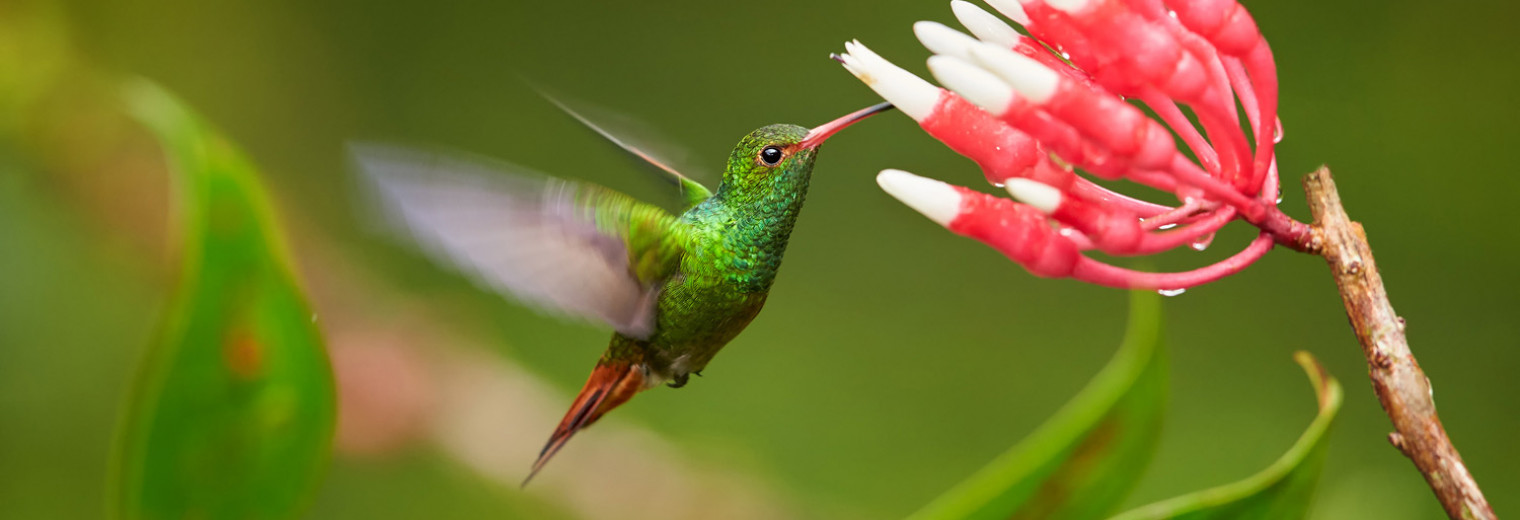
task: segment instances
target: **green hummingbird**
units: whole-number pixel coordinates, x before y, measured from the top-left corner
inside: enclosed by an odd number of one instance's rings
[[[783,124],[760,127],[742,138],[729,157],[716,193],[608,132],[556,101],[560,107],[615,143],[668,173],[685,193],[688,207],[679,216],[605,188],[523,173],[523,169],[489,161],[373,145],[354,146],[354,156],[381,213],[441,262],[456,266],[490,288],[548,310],[605,321],[615,330],[609,345],[524,480],[524,486],[577,433],[640,392],[662,384],[679,389],[755,318],[766,301],[806,194],[819,147],[829,136],[861,119],[891,108],[887,102],[868,107],[814,128]]]

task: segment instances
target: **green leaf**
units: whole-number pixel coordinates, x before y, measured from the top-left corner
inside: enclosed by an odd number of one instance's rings
[[[269,202],[253,167],[229,144],[168,93],[151,84],[138,81],[123,90],[131,113],[154,132],[167,151],[179,196],[179,227],[183,237],[181,277],[156,341],[147,352],[119,429],[111,486],[114,512],[121,518],[202,518],[239,519],[292,517],[306,503],[328,459],[335,415],[334,390],[329,363],[312,315],[296,283]]]
[[[1109,513],[1129,492],[1154,452],[1166,397],[1167,373],[1162,355],[1160,305],[1156,293],[1138,291],[1132,294],[1130,319],[1124,343],[1109,364],[1069,403],[1025,440],[912,516],[916,519],[1042,518],[1056,519],[1097,519]]]
[[[1282,519],[1303,518],[1306,514],[1324,462],[1329,430],[1342,401],[1341,386],[1307,352],[1297,352],[1294,357],[1305,369],[1317,395],[1319,410],[1318,415],[1299,439],[1285,454],[1265,470],[1242,481],[1152,504],[1120,515],[1115,520],[1186,519],[1191,520],[1214,519]]]

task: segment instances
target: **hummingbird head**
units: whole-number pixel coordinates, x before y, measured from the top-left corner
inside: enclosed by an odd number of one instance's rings
[[[889,103],[881,103],[852,113],[811,129],[791,124],[775,124],[756,129],[742,139],[731,154],[719,192],[727,198],[755,201],[784,199],[797,196],[807,187],[818,149],[827,138],[842,129],[873,114],[892,108]]]

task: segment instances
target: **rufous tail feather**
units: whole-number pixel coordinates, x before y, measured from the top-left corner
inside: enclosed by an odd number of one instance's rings
[[[603,360],[595,367],[580,393],[547,442],[521,486],[525,486],[576,433],[592,424],[609,411],[626,402],[644,388],[644,371],[641,363]]]

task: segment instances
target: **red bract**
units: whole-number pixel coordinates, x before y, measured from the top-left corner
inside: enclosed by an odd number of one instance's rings
[[[954,0],[951,8],[975,38],[934,22],[918,22],[913,30],[933,54],[927,66],[945,88],[936,87],[878,56],[857,41],[846,43],[846,53],[835,57],[852,73],[919,123],[926,132],[979,165],[988,181],[1007,190],[1018,203],[894,170],[883,170],[877,182],[890,194],[954,232],[987,243],[1039,277],[1069,277],[1106,286],[1170,291],[1196,286],[1238,272],[1265,254],[1275,242],[1303,250],[1309,227],[1286,216],[1276,206],[1279,189],[1273,148],[1281,130],[1277,117],[1277,76],[1271,52],[1246,10],[1232,0],[988,0],[993,7],[1028,30],[1024,36],[996,16],[960,0]],[[1261,228],[1261,235],[1238,254],[1207,267],[1180,273],[1147,273],[1115,267],[1083,255],[1093,250],[1113,255],[1149,255],[1186,245],[1206,245],[1216,231],[1237,218]],[[1108,190],[1077,174],[1073,168],[1103,179],[1124,179],[1177,195],[1177,206],[1149,203]],[[1139,101],[1157,115],[1155,120],[1126,99]],[[1195,115],[1197,126],[1182,112],[1184,105]],[[1174,143],[1182,141],[1196,161]],[[1237,100],[1245,113],[1244,123],[1236,109]]]

